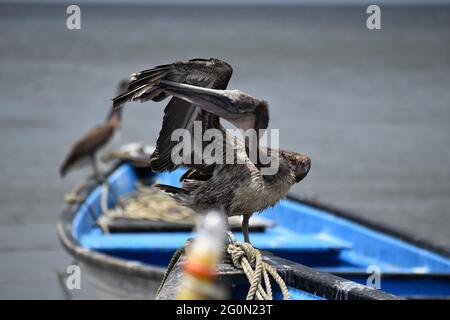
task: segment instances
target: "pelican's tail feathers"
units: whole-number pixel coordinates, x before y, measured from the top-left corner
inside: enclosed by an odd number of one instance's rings
[[[153,69],[146,70],[139,73],[131,74],[131,81],[126,92],[114,98],[113,103],[115,108],[120,108],[124,103],[132,101],[138,101],[142,102],[150,100],[160,101],[167,97],[158,86],[159,82],[167,75],[170,70],[170,66],[160,66]]]
[[[164,192],[174,199],[180,204],[187,204],[189,201],[190,195],[189,191],[185,190],[186,189],[171,186],[162,184],[156,184],[153,186]]]

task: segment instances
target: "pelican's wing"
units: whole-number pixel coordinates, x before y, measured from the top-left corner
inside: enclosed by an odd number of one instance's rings
[[[139,101],[141,102],[151,100],[160,101],[167,97],[157,85],[162,80],[168,80],[179,83],[184,83],[202,87],[221,89],[225,89],[232,74],[232,69],[230,65],[225,62],[218,59],[192,59],[192,60],[157,66],[157,67],[139,72],[131,75],[131,81],[128,87],[128,91],[120,95],[113,99],[114,105],[118,107],[126,102],[133,101]]]
[[[186,83],[202,87],[225,89],[232,75],[232,69],[230,65],[218,59],[195,59],[184,62],[179,62],[167,65],[163,65],[132,75],[133,79],[130,83],[128,92],[114,99],[114,105],[119,106],[126,101],[160,101],[164,99],[168,96],[159,86],[160,80],[170,80],[179,83]],[[194,121],[202,121],[203,129],[211,128],[216,128],[220,125],[218,117],[198,108],[193,104],[179,98],[173,97],[165,108],[162,127],[157,142],[155,151],[150,159],[150,163],[153,171],[173,170],[178,166],[171,160],[171,154],[173,147],[179,142],[171,140],[172,132],[177,129],[186,129],[192,132]]]
[[[238,90],[222,90],[203,88],[186,84],[181,84],[174,82],[165,80],[161,80],[158,86],[164,93],[181,99],[197,106],[203,110],[229,121],[239,128],[246,130],[251,128],[256,129],[267,129],[269,118],[268,104],[264,101],[255,98]]]

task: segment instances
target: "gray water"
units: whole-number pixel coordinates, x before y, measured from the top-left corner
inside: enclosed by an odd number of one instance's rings
[[[317,8],[183,8],[139,7],[132,8],[82,7],[82,31],[68,31],[65,26],[65,7],[5,7],[0,8],[0,169],[0,298],[65,298],[56,277],[71,261],[57,241],[55,224],[63,207],[63,194],[88,173],[88,169],[75,172],[62,181],[57,174],[57,169],[74,140],[105,117],[118,80],[134,72],[160,64],[195,57],[217,57],[228,61],[235,69],[230,86],[268,100],[271,107],[271,128],[280,128],[281,147],[308,153],[312,160],[312,169],[308,177],[293,189],[295,193],[314,197],[325,202],[354,211],[373,220],[382,221],[444,245],[450,245],[450,8],[382,7],[382,30],[370,31],[365,28],[365,7]],[[160,127],[163,106],[155,104],[137,104],[126,107],[121,142],[139,141],[154,144]]]

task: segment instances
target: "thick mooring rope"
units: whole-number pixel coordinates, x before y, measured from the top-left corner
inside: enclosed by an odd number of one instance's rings
[[[185,251],[185,247],[181,247],[183,248],[178,248],[173,255],[166,270],[159,286],[156,292],[156,296],[158,295],[165,283],[169,275],[175,266],[181,256]]]
[[[275,268],[263,261],[261,252],[248,243],[235,242],[229,244],[227,250],[231,257],[233,263],[235,267],[244,271],[250,283],[250,287],[246,299],[249,300],[254,300],[255,298],[259,300],[273,300],[272,290],[269,275],[270,275],[279,286],[281,290],[284,300],[289,300],[289,294],[288,289],[284,281],[277,272]]]
[[[275,268],[263,261],[261,252],[248,243],[235,242],[228,244],[227,251],[235,267],[244,271],[250,283],[250,287],[245,300],[254,300],[256,296],[256,300],[273,300],[272,289],[269,274],[279,286],[281,290],[284,300],[289,300],[289,291],[284,281],[277,272]],[[156,295],[158,295],[165,283],[169,275],[175,266],[181,256],[185,251],[185,246],[176,250],[170,261],[159,287],[156,292]]]

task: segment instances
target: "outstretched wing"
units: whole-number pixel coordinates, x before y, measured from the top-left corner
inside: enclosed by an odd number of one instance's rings
[[[113,99],[114,105],[118,107],[126,102],[135,101],[145,102],[149,100],[160,101],[168,96],[156,85],[162,80],[167,80],[179,83],[183,83],[203,87],[221,89],[225,89],[227,86],[232,74],[232,69],[230,65],[221,60],[212,58],[213,59],[194,59],[183,62],[178,62],[171,64],[161,65],[154,68],[135,73],[131,75],[131,81],[126,92]]]
[[[229,121],[237,127],[245,130],[250,129],[266,129],[269,121],[268,105],[265,101],[257,99],[239,90],[222,90],[206,88],[185,84],[181,84],[165,80],[161,80],[158,86],[166,94],[179,98],[196,105],[203,110]]]
[[[167,65],[163,65],[132,75],[132,80],[126,93],[114,99],[114,105],[119,106],[125,102],[130,101],[160,101],[164,99],[168,96],[159,86],[160,80],[169,80],[178,83],[183,83],[208,88],[225,89],[232,75],[232,69],[230,65],[223,61],[216,59],[194,59],[184,62],[178,62]],[[171,135],[174,130],[179,129],[186,129],[192,132],[194,121],[201,121],[204,130],[211,128],[215,128],[219,126],[219,118],[215,115],[196,107],[196,105],[182,99],[173,97],[165,108],[162,127],[157,141],[156,148],[150,160],[150,164],[153,171],[173,170],[178,166],[171,160],[171,154],[173,147],[179,142],[171,141]]]

